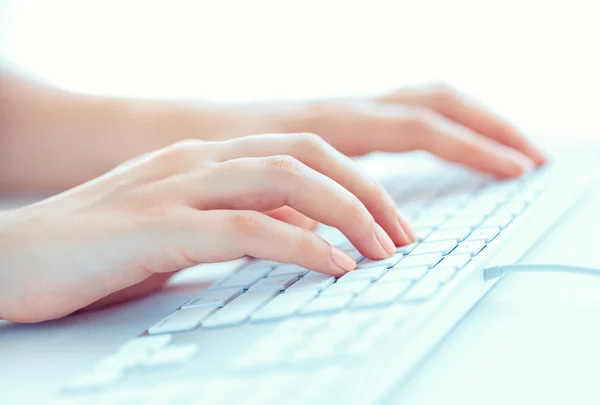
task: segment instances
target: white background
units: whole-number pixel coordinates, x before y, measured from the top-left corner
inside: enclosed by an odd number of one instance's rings
[[[483,100],[527,130],[541,134],[558,133],[565,138],[581,132],[600,134],[600,43],[599,2],[591,0],[549,1],[516,0],[488,1],[451,0],[347,1],[320,0],[274,1],[66,1],[0,0],[0,55],[5,62],[62,87],[101,94],[186,97],[231,101],[335,96],[377,92],[416,82],[447,81]],[[446,341],[402,394],[403,403],[416,404],[533,404],[598,403],[597,366],[600,361],[597,306],[560,305],[553,299],[564,291],[597,291],[597,284],[580,278],[513,276],[486,298]],[[577,208],[528,261],[600,265],[593,251],[597,243],[597,231],[590,231],[600,220],[597,208],[600,196],[596,190],[596,198]],[[0,360],[16,366],[10,370],[0,368],[0,374],[36,377],[78,369],[68,362],[58,368],[51,352],[36,344],[44,334],[48,341],[77,327],[66,322],[5,330],[0,340],[13,345]],[[92,348],[75,344],[82,336],[98,343],[100,338],[86,329],[71,335],[72,351],[88,362],[114,349],[122,337],[106,331],[105,345]],[[143,305],[132,303],[120,311],[125,315],[123,340],[150,323]],[[22,360],[25,352],[42,361],[34,370]],[[158,295],[147,299],[159,300],[165,297]],[[131,317],[126,309],[136,309]]]
[[[293,0],[135,1],[0,0],[0,54],[3,59],[45,79],[64,87],[97,93],[154,96],[194,97],[229,101],[356,94],[384,91],[409,83],[436,81],[448,82],[481,99],[528,130],[598,128],[600,81],[600,4],[594,0],[504,0],[500,1],[468,0],[367,0]]]

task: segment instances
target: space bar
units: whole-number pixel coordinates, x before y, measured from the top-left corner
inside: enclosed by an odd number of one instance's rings
[[[223,308],[212,315],[202,322],[202,327],[206,328],[210,328],[237,325],[246,321],[250,316],[254,312],[265,304],[280,292],[277,290],[262,290],[258,291],[250,291],[239,296]]]

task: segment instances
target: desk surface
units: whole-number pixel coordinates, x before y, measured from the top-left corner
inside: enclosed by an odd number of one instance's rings
[[[397,403],[408,404],[485,405],[498,404],[524,405],[545,404],[600,404],[600,385],[598,381],[600,358],[600,278],[576,275],[527,273],[509,275],[499,282],[473,309],[469,314],[430,356],[413,378],[397,394]],[[600,268],[600,238],[598,232],[600,221],[600,181],[588,193],[521,262],[528,263],[572,264]]]
[[[394,395],[398,403],[407,404],[567,404],[597,404],[600,397],[600,386],[597,382],[597,367],[600,363],[600,280],[582,276],[554,274],[515,274],[505,278],[479,303],[455,330],[433,353],[411,380]],[[217,268],[178,280],[158,294],[116,307],[36,325],[15,325],[0,321],[0,390],[3,404],[20,403],[39,403],[62,382],[114,350],[125,340],[136,335],[206,286],[206,281],[221,270]],[[598,182],[523,261],[531,263],[575,264],[600,267],[598,227],[600,223],[600,184]]]

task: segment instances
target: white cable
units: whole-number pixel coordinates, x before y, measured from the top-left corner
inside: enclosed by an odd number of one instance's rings
[[[589,275],[600,276],[600,269],[589,268],[587,267],[564,265],[553,265],[531,264],[514,264],[516,265],[495,266],[484,270],[484,277],[485,281],[493,280],[501,277],[507,273],[516,272],[556,272],[571,273]]]

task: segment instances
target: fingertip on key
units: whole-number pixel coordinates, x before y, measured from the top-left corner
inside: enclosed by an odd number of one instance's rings
[[[354,259],[338,248],[332,245],[331,250],[331,259],[335,266],[345,272],[348,272],[354,270],[356,266],[356,262]]]
[[[394,254],[396,247],[394,243],[389,236],[383,229],[383,228],[376,223],[375,230],[375,235],[377,240],[382,247],[388,255]]]
[[[534,165],[532,161],[528,158],[523,155],[511,154],[507,154],[501,161],[500,174],[499,172],[500,177],[509,178],[515,178],[520,176],[533,169]]]
[[[415,242],[417,239],[417,237],[411,226],[408,222],[407,220],[402,214],[398,213],[398,221],[400,226],[404,232],[405,236],[406,234],[406,239],[404,244],[409,244]]]
[[[541,167],[542,166],[548,162],[548,157],[540,150],[536,148],[532,148],[529,155],[537,167]]]

